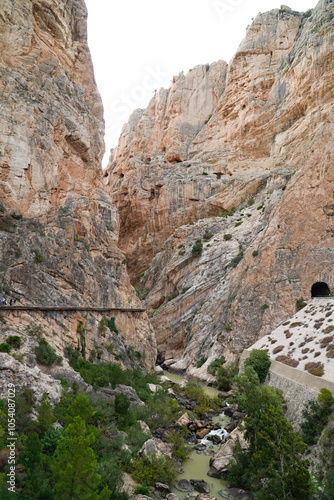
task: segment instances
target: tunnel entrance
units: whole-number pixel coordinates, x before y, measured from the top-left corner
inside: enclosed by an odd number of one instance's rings
[[[330,296],[330,290],[328,286],[325,282],[317,282],[313,284],[311,290],[311,296],[314,297],[323,297]]]

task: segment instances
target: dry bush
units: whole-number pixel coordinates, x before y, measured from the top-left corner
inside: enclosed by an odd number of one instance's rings
[[[328,333],[332,332],[334,329],[334,325],[330,325],[326,327],[323,331],[323,333],[327,334]]]
[[[307,371],[311,374],[317,376],[322,376],[324,373],[324,367],[323,363],[319,362],[308,362],[310,363],[306,363],[304,368]]]
[[[272,354],[277,354],[277,353],[282,351],[284,348],[284,346],[282,345],[275,347],[272,352],[274,353]]]
[[[275,358],[275,360],[282,363],[292,367],[297,367],[299,363],[299,361],[289,357],[289,356],[284,355],[280,355]]]
[[[323,348],[324,348],[333,341],[334,337],[334,336],[329,336],[327,337],[326,337],[320,340],[320,347]]]
[[[303,348],[301,352],[303,353],[301,354],[306,354],[309,350],[309,348],[305,348],[304,349]]]
[[[291,334],[290,329],[289,331],[288,329],[284,331],[285,335],[287,339],[291,337],[292,336],[292,332]]]

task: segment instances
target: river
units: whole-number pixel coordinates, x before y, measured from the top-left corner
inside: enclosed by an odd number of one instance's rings
[[[203,453],[199,453],[193,450],[187,460],[182,465],[183,473],[178,475],[176,481],[183,479],[191,480],[192,479],[205,480],[210,486],[210,495],[214,496],[218,499],[222,499],[219,491],[228,487],[228,483],[220,479],[209,477],[207,473],[210,467],[209,463],[211,456]],[[203,383],[199,382],[206,394],[212,398],[218,396],[220,391]],[[184,500],[190,496],[197,496],[197,492],[190,493],[182,492],[173,487],[172,492],[176,494],[180,500]],[[179,384],[185,377],[164,371],[164,375],[169,378],[173,382]],[[214,423],[220,423],[223,425],[228,423],[230,419],[223,414],[221,414],[213,418]],[[219,448],[219,445],[214,445],[205,438],[200,442],[207,445],[207,450],[217,452]],[[211,432],[217,433],[220,431],[212,431]]]

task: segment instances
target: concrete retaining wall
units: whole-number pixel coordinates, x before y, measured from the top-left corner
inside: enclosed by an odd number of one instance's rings
[[[334,395],[334,383],[308,373],[275,361],[271,361],[269,373],[266,383],[281,390],[287,403],[287,411],[286,415],[289,420],[296,428],[301,420],[301,413],[306,402],[311,399],[317,399],[320,388],[328,388]],[[244,361],[248,356],[251,351],[245,350],[241,356],[240,365],[243,366]]]

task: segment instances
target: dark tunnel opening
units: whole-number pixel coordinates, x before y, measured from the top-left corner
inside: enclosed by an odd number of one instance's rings
[[[329,296],[330,294],[330,290],[328,286],[325,282],[317,282],[313,284],[311,290],[311,296],[314,297],[322,297]]]

